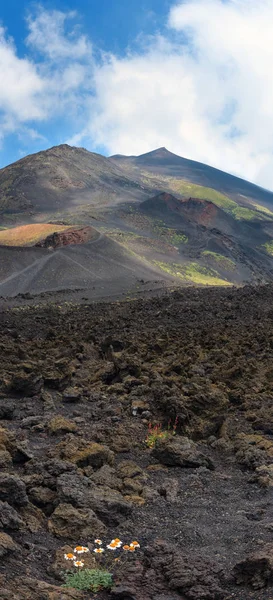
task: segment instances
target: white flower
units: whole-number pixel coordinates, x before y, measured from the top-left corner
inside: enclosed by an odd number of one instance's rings
[[[73,563],[75,567],[80,568],[84,567],[84,561],[80,561],[80,560],[78,561],[74,561],[74,563]]]
[[[98,545],[102,545],[103,541],[102,543],[102,540],[98,539],[96,539],[94,543]]]
[[[65,561],[66,560],[76,560],[76,556],[73,555],[75,554],[69,553],[68,554],[64,554]]]
[[[100,554],[104,552],[105,550],[102,548],[95,548],[94,551],[95,553],[99,553]]]
[[[75,553],[80,554],[89,552],[89,549],[86,547],[81,546],[77,546],[74,550]]]

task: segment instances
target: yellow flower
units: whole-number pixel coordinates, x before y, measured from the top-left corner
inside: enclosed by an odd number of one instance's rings
[[[135,552],[135,547],[134,546],[130,546],[129,549],[130,552]]]
[[[74,552],[80,554],[89,552],[89,549],[86,547],[81,546],[77,546],[74,550]]]
[[[96,539],[95,542],[95,544],[100,545],[102,545],[102,540],[98,539]]]
[[[67,560],[72,560],[76,559],[76,558],[73,553],[67,553],[69,554],[64,554],[64,558]]]
[[[140,544],[136,541],[132,541],[134,542],[131,542],[130,546],[132,546],[136,548],[139,548],[140,546]]]
[[[74,561],[74,566],[78,568],[80,568],[84,567],[84,561],[80,561],[81,560],[77,561]]]
[[[123,549],[126,551],[130,550],[130,546],[129,545],[125,545],[124,544]]]
[[[94,549],[94,552],[97,553],[103,553],[104,551],[105,550],[101,548],[98,548]]]

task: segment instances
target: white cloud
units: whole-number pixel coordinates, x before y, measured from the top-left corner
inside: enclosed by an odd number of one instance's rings
[[[16,133],[19,140],[26,139],[45,139],[36,129],[42,121],[44,125],[50,120],[57,117],[65,119],[71,118],[81,112],[85,99],[86,90],[90,88],[90,74],[86,71],[92,63],[92,48],[90,43],[74,26],[72,20],[76,17],[75,13],[62,13],[57,11],[47,12],[40,8],[32,18],[29,16],[27,21],[30,33],[26,41],[27,45],[30,50],[25,59],[19,57],[13,40],[9,38],[4,28],[0,26],[0,68],[1,76],[0,99],[0,141],[11,133]],[[71,29],[66,29],[66,22],[71,23]],[[39,57],[35,56],[38,51]]]
[[[17,57],[15,48],[11,40],[7,39],[4,28],[0,27],[0,69],[1,75],[0,98],[0,135],[14,127],[14,123],[27,121],[29,119],[40,120],[44,114],[42,104],[37,100],[44,90],[44,83],[39,75],[35,66],[28,59],[21,59]]]
[[[119,57],[112,54],[103,55],[95,63],[91,42],[76,25],[78,17],[76,12],[45,11],[40,7],[36,14],[28,17],[27,58],[22,59],[17,56],[15,47],[2,30],[0,36],[0,68],[5,76],[5,85],[0,88],[0,124],[2,137],[9,131],[25,126],[39,132],[39,122],[58,117],[66,124],[65,138],[76,144],[86,145],[91,151],[103,146],[108,153],[139,154],[160,146],[165,146],[180,155],[207,163],[241,176],[273,189],[273,47],[272,40],[273,0],[176,0],[169,14],[167,31],[145,40],[140,35],[138,50]]]
[[[122,59],[112,56],[107,58],[103,66],[97,68],[95,76],[96,102],[93,106],[89,127],[90,134],[98,143],[106,145],[111,153],[137,154],[162,145],[183,156],[205,162],[255,181],[259,184],[273,188],[273,50],[272,37],[273,5],[271,0],[192,0],[177,4],[170,12],[168,41],[157,37],[149,41],[149,48],[140,48],[138,54],[128,55]]]
[[[40,7],[36,15],[29,15],[28,20],[27,19],[30,32],[26,40],[27,44],[40,52],[44,56],[48,56],[51,60],[55,62],[61,59],[72,59],[73,61],[84,58],[92,52],[90,41],[83,35],[79,34],[78,27],[66,30],[67,23],[74,20],[77,14],[74,10],[67,13],[55,10],[51,11],[45,11]]]

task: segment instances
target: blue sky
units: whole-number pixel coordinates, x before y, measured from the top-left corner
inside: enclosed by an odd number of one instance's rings
[[[45,0],[41,3],[29,2],[18,0],[9,0],[0,7],[0,18],[3,25],[8,28],[8,33],[14,38],[21,57],[25,52],[24,39],[27,34],[25,16],[39,4],[46,10],[60,10],[65,12],[77,10],[78,14],[78,20],[84,30],[92,39],[99,49],[116,52],[122,54],[128,45],[132,45],[140,33],[151,34],[165,25],[169,9],[173,3],[172,0],[64,0],[49,1]]]
[[[273,0],[42,0],[38,3],[19,0],[9,0],[0,6],[0,167],[31,153],[62,143],[69,143],[108,155],[116,153],[140,154],[163,145],[179,155],[207,163],[273,189],[273,75],[272,71],[273,51],[271,25],[273,18]]]

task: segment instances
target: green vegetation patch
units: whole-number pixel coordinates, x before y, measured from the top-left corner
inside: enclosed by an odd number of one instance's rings
[[[219,191],[212,188],[199,185],[186,180],[165,176],[158,176],[157,178],[148,174],[149,173],[142,172],[142,181],[149,185],[157,183],[158,188],[166,189],[167,187],[174,193],[187,197],[192,197],[210,201],[238,220],[265,220],[266,216],[273,217],[273,213],[268,209],[265,208],[258,204],[252,203],[253,209],[247,208],[239,205],[227,195]]]
[[[246,208],[239,205],[224,194],[214,189],[187,182],[180,180],[172,180],[171,185],[175,191],[182,195],[186,195],[202,199],[209,200],[229,214],[230,214],[237,220],[265,220],[265,211],[261,211],[260,206],[258,210]]]
[[[252,204],[258,211],[263,213],[271,217],[273,217],[273,212],[269,209],[257,203],[252,202]]]
[[[202,255],[220,265],[222,268],[233,271],[235,270],[236,266],[235,262],[228,258],[224,256],[214,252],[206,250],[208,251],[202,251]]]
[[[188,243],[188,237],[182,233],[177,230],[160,225],[160,226],[156,227],[156,225],[154,228],[154,232],[158,234],[160,238],[164,237],[163,238],[170,243],[176,246],[181,244],[185,244]]]
[[[196,198],[208,200],[212,202],[218,206],[226,210],[231,211],[238,205],[227,196],[218,191],[211,188],[202,186],[185,181],[176,179],[171,179],[170,182],[173,190],[184,196],[190,196]]]
[[[236,205],[232,211],[232,215],[234,216],[236,220],[244,220],[248,221],[255,220],[264,220],[264,215],[254,210],[243,207]]]
[[[189,263],[185,265],[178,264],[174,263],[166,263],[158,261],[153,261],[157,266],[171,275],[179,278],[185,281],[189,281],[193,283],[202,285],[223,286],[228,286],[233,285],[228,281],[220,278],[218,273],[213,269],[199,265],[198,263]]]
[[[79,590],[88,590],[96,593],[97,592],[102,589],[109,589],[113,586],[113,581],[112,574],[106,571],[99,569],[85,569],[74,573],[74,572],[65,575],[66,581],[65,585],[63,587],[69,588],[73,588]]]
[[[262,247],[264,247],[268,253],[269,254],[273,256],[273,240],[272,240],[268,242],[263,245]]]

